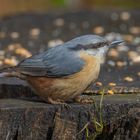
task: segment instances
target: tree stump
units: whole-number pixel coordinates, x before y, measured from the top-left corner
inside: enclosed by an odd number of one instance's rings
[[[85,105],[73,103],[69,104],[72,108],[66,108],[60,105],[53,105],[41,102],[24,100],[20,99],[0,99],[0,134],[1,140],[57,140],[86,140],[86,130],[89,132],[89,136],[94,134],[96,131],[95,126],[94,119],[99,122],[99,113],[97,109],[94,105],[94,103],[89,105]],[[102,105],[102,109],[101,114],[103,122],[103,130],[98,134],[97,134],[95,139],[100,140],[119,140],[126,139],[124,140],[133,139],[140,139],[140,95],[116,95],[112,96],[105,95]],[[99,107],[100,96],[96,96],[94,99],[97,107]],[[85,125],[87,129],[84,129]]]

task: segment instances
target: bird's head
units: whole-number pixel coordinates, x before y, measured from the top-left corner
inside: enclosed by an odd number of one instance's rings
[[[68,48],[76,51],[79,52],[83,51],[100,59],[100,62],[103,63],[104,61],[105,56],[109,48],[113,47],[117,45],[118,45],[123,42],[122,40],[118,41],[116,41],[110,42],[105,39],[102,37],[95,35],[84,35],[79,37],[78,37],[71,40],[66,43]]]

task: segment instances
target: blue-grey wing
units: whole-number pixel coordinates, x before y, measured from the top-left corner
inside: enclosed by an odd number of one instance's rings
[[[47,51],[40,54],[38,54],[26,59],[17,66],[17,69],[19,69],[21,73],[28,75],[35,76],[40,76],[55,77],[59,77],[68,76],[78,72],[83,68],[85,62],[73,51],[68,50],[68,48],[62,46],[58,47],[52,48]]]

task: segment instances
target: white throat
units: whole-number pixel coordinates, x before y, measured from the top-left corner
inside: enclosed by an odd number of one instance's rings
[[[105,47],[94,49],[89,49],[85,51],[90,55],[92,55],[98,58],[101,64],[104,63],[105,59],[106,51],[107,53],[108,47],[107,46],[103,46]]]

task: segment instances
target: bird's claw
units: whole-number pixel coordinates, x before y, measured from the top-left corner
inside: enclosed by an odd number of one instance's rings
[[[93,104],[94,103],[94,99],[91,97],[85,95],[81,95],[81,96],[76,97],[74,100],[79,103],[86,104]]]
[[[56,99],[58,100],[54,100],[50,98],[48,98],[48,102],[52,104],[62,105],[61,106],[62,108],[71,109],[71,106],[63,101],[64,100]]]

